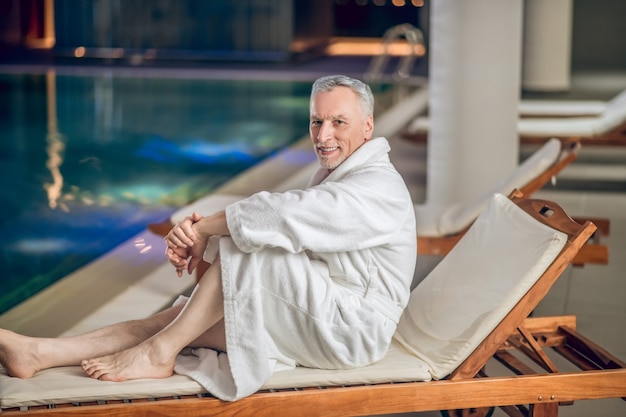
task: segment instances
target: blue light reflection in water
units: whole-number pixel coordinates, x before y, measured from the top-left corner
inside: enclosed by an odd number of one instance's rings
[[[66,76],[51,74],[0,75],[0,201],[0,272],[0,309],[1,313],[99,256],[143,230],[147,224],[166,218],[177,208],[208,193],[229,179],[307,134],[310,83],[290,82],[169,79],[103,76]]]

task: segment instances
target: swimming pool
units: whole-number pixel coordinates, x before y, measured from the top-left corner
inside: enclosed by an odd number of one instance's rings
[[[0,235],[5,236],[0,246],[0,314],[138,233],[150,223],[161,220],[180,207],[218,187],[228,180],[307,134],[310,82],[224,80],[122,76],[104,72],[94,75],[58,75],[51,71],[39,74],[0,74],[0,170],[3,180],[0,186]]]

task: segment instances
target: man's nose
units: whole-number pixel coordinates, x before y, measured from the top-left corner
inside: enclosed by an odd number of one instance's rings
[[[318,132],[318,140],[323,142],[327,140],[332,137],[332,134],[333,130],[332,125],[330,122],[324,121],[320,126],[320,128]]]

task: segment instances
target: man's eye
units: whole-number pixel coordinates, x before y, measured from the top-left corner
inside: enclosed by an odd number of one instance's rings
[[[315,120],[313,121],[311,121],[311,125],[314,126],[316,126],[321,125],[321,121]]]

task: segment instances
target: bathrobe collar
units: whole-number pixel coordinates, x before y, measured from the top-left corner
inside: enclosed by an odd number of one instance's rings
[[[332,171],[321,167],[314,173],[308,186],[318,185],[325,181],[332,181],[345,176],[349,172],[356,167],[362,166],[366,162],[373,160],[379,160],[383,156],[389,153],[391,147],[385,137],[376,137],[364,143],[336,168]]]

